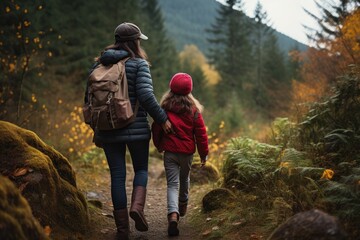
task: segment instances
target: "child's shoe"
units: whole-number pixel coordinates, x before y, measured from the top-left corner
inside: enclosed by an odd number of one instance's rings
[[[181,217],[185,216],[185,215],[187,211],[187,209],[188,201],[183,202],[179,201],[179,213]]]
[[[178,236],[179,234],[178,223],[179,217],[178,213],[174,212],[169,214],[168,215],[168,235],[171,236]]]

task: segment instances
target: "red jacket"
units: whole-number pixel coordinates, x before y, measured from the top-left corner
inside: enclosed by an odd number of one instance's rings
[[[206,159],[208,152],[208,139],[205,126],[204,121],[200,112],[196,111],[192,113],[182,113],[178,110],[175,109],[166,113],[170,122],[171,122],[174,133],[168,134],[164,134],[162,127],[158,124],[154,122],[152,126],[153,140],[154,145],[160,152],[165,151],[176,153],[192,154],[196,152],[196,146],[201,159]]]

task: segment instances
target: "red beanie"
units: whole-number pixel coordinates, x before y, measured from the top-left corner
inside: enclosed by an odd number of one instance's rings
[[[186,95],[190,93],[191,93],[193,85],[192,83],[192,79],[190,75],[186,73],[176,73],[172,78],[169,84],[169,86],[172,92],[179,95]]]

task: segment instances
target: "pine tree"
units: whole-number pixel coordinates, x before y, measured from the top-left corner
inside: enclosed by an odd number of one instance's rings
[[[241,96],[243,92],[243,85],[246,81],[249,75],[251,69],[252,59],[251,53],[252,49],[249,40],[250,33],[249,22],[247,19],[245,14],[241,11],[242,4],[242,0],[228,0],[225,5],[221,5],[218,11],[218,15],[215,22],[209,30],[208,30],[213,37],[208,40],[213,45],[210,49],[209,58],[210,62],[214,65],[220,75],[221,79],[218,84],[217,98],[220,105],[225,105],[228,94],[233,93],[239,96]]]
[[[308,36],[316,45],[315,50],[309,50],[307,53],[307,62],[311,61],[308,65],[305,61],[306,66],[304,70],[303,78],[309,78],[313,73],[317,81],[320,79],[330,85],[336,83],[338,76],[344,74],[350,64],[359,64],[359,57],[356,58],[358,50],[352,46],[358,46],[357,34],[358,30],[352,31],[356,34],[349,34],[349,30],[356,26],[358,21],[356,14],[359,10],[360,2],[359,0],[340,0],[329,2],[321,1],[316,5],[321,13],[316,15],[307,11],[305,11],[316,20],[320,29],[316,31],[308,27]],[[350,24],[346,24],[351,17],[355,16],[355,22]]]
[[[307,34],[308,38],[316,43],[318,48],[322,48],[327,47],[328,43],[332,41],[334,38],[338,38],[342,35],[341,31],[343,22],[350,14],[360,6],[360,0],[343,0],[332,2],[321,0],[320,2],[316,1],[315,2],[320,12],[320,16],[317,14],[313,13],[306,9],[304,9],[306,13],[310,15],[318,24],[321,30],[317,30],[308,26],[305,26],[308,32]]]
[[[281,113],[287,111],[288,105],[290,98],[291,80],[288,76],[285,61],[285,57],[283,53],[279,48],[277,41],[277,37],[273,34],[270,34],[264,43],[264,50],[265,54],[264,61],[264,70],[266,82],[266,92],[265,94],[266,98],[263,105],[264,109],[268,116],[275,117]]]
[[[41,78],[44,67],[43,61],[47,58],[52,56],[51,42],[55,42],[52,30],[51,23],[42,20],[46,15],[46,9],[44,2],[40,1],[36,4],[26,2],[5,0],[0,2],[0,8],[3,13],[0,16],[0,51],[0,70],[2,74],[0,81],[0,118],[9,120],[14,113],[16,116],[11,119],[15,122],[20,122],[24,102],[31,102],[32,94],[31,85],[40,83]]]
[[[148,40],[143,42],[144,47],[148,55],[151,66],[151,72],[156,96],[161,96],[168,88],[169,81],[172,76],[179,68],[179,60],[174,43],[167,37],[167,33],[165,29],[163,16],[158,4],[157,0],[142,0],[141,8],[145,19],[139,24],[145,33],[149,38]]]
[[[130,0],[117,1],[111,0],[107,2],[91,0],[87,1],[83,0],[76,1],[66,0],[61,2],[54,0],[48,0],[49,15],[47,20],[53,23],[53,31],[61,37],[60,41],[55,47],[54,59],[47,66],[52,70],[47,72],[47,77],[52,79],[51,84],[46,87],[44,93],[48,95],[58,95],[68,99],[74,102],[82,103],[86,82],[89,70],[94,63],[94,59],[108,46],[114,43],[114,29],[122,22],[136,22],[139,15],[139,2]],[[54,87],[54,82],[58,83],[61,87],[60,89]],[[111,11],[108,6],[112,6]]]
[[[302,64],[300,58],[300,53],[299,49],[295,46],[289,52],[289,58],[287,62],[287,68],[288,76],[290,80],[295,80],[299,81],[303,80],[301,78],[300,70],[302,66]]]
[[[254,21],[255,19],[254,28],[254,36],[253,40],[254,46],[254,61],[256,62],[255,66],[255,72],[253,93],[255,104],[261,107],[264,107],[268,101],[268,97],[266,95],[266,90],[267,86],[265,72],[265,65],[264,61],[265,56],[264,49],[264,43],[269,36],[273,35],[273,29],[267,26],[270,21],[267,16],[267,12],[263,11],[261,3],[258,0],[254,13]]]

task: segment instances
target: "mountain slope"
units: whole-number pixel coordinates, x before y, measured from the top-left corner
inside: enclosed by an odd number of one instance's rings
[[[158,0],[160,6],[162,10],[165,21],[165,25],[169,34],[169,36],[175,43],[178,50],[182,50],[186,44],[195,44],[202,52],[207,53],[208,48],[210,47],[207,41],[209,35],[205,30],[211,28],[211,24],[214,22],[217,15],[217,8],[221,5],[215,0]],[[296,48],[301,51],[307,50],[307,46],[279,32],[275,31],[277,36],[280,49],[285,53],[292,49]],[[253,21],[250,17],[249,21]]]

